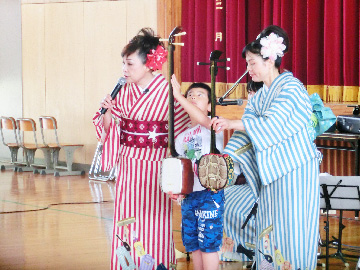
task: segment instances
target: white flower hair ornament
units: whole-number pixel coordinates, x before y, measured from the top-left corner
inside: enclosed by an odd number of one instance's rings
[[[283,38],[274,33],[270,33],[269,35],[260,39],[260,43],[262,47],[260,52],[263,58],[268,58],[274,61],[279,57],[283,57],[284,53],[283,53],[286,48],[286,47],[283,43]]]

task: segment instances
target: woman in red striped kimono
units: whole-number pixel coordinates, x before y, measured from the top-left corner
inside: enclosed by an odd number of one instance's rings
[[[161,162],[166,155],[168,143],[168,83],[162,75],[152,73],[160,68],[166,60],[167,53],[151,29],[144,28],[125,47],[122,52],[123,60],[123,72],[126,83],[114,100],[108,94],[101,103],[101,107],[108,109],[102,117],[98,112],[94,118],[97,134],[104,141],[103,164],[106,171],[114,165],[118,166],[118,175],[116,189],[111,269],[155,269],[161,262],[168,270],[171,263],[176,263],[172,233],[172,207],[171,200],[160,189],[159,177]],[[175,103],[175,136],[186,129],[189,121],[188,117],[178,103]]]

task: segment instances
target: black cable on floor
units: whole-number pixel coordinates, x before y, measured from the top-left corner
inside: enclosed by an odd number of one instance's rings
[[[50,204],[46,207],[42,208],[28,210],[10,211],[8,211],[0,212],[0,214],[5,214],[20,213],[33,212],[46,210],[53,206],[64,205],[70,205],[93,204],[108,203],[112,202],[111,203],[115,201],[101,201],[99,202],[72,202],[56,203]]]

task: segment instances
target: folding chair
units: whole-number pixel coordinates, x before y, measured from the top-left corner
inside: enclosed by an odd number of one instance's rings
[[[15,119],[13,117],[9,117],[1,116],[0,119],[0,131],[3,144],[9,148],[11,156],[11,158],[9,162],[11,165],[1,165],[1,170],[12,169],[17,170],[16,166],[15,168],[15,164],[17,161],[18,151],[20,147],[16,131],[17,128]],[[12,143],[8,142],[5,141],[5,136],[3,132],[3,130],[7,130],[12,131],[14,137],[13,138]]]
[[[59,141],[57,131],[57,122],[55,118],[51,116],[40,116],[39,119],[40,124],[43,143],[48,146],[51,150],[53,157],[54,169],[54,176],[75,175],[85,175],[85,170],[79,171],[73,171],[72,169],[74,153],[76,149],[83,147],[83,144],[60,144]],[[54,132],[55,142],[50,143],[45,141],[45,137],[44,130],[53,130]],[[65,151],[66,159],[66,166],[58,166],[59,157],[59,153],[61,149]],[[43,170],[40,173],[42,174],[51,173],[51,171]]]
[[[17,162],[16,164],[18,172],[31,171],[37,174],[37,168],[41,167],[49,169],[52,165],[51,162],[50,149],[45,145],[37,143],[36,130],[36,124],[34,120],[30,118],[18,118],[16,119],[18,131],[18,136],[20,139],[20,144],[24,151],[25,163],[21,163]],[[37,164],[34,163],[35,153],[37,149],[41,149],[43,152],[45,161],[45,165]],[[33,138],[31,143],[25,141],[25,133],[32,133]]]

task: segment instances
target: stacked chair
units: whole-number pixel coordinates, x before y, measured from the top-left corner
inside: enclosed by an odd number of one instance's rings
[[[47,169],[41,171],[40,174],[54,173],[55,176],[74,175],[84,175],[86,171],[73,171],[72,169],[74,153],[76,149],[83,147],[83,144],[64,144],[59,142],[57,131],[57,122],[55,118],[51,116],[40,116],[39,119],[41,130],[43,144],[49,148],[52,154],[53,159],[54,169],[49,170]],[[66,157],[66,166],[58,166],[59,154],[60,150],[64,150]],[[45,137],[52,137],[52,140],[48,140],[46,141]],[[45,134],[46,131],[47,133],[51,132],[53,136],[45,136],[50,134]]]
[[[43,168],[50,169],[52,165],[51,159],[51,155],[49,147],[43,144],[39,144],[37,141],[36,130],[36,124],[34,120],[30,118],[17,118],[16,120],[18,131],[18,136],[20,140],[20,145],[24,152],[25,162],[16,162],[16,167],[18,172],[32,171],[35,173],[37,172],[37,168]],[[43,152],[45,161],[45,165],[36,165],[34,161],[35,157],[35,152],[40,148]]]
[[[5,146],[9,148],[11,156],[9,163],[12,165],[1,165],[1,170],[12,169],[17,170],[16,166],[14,165],[17,163],[18,151],[20,147],[20,145],[16,131],[17,129],[16,121],[13,117],[9,117],[1,116],[0,119],[0,130],[2,141]],[[12,142],[6,142],[5,135],[10,133],[11,133],[13,134],[13,138]],[[9,131],[5,134],[4,134],[3,130],[7,130]]]

